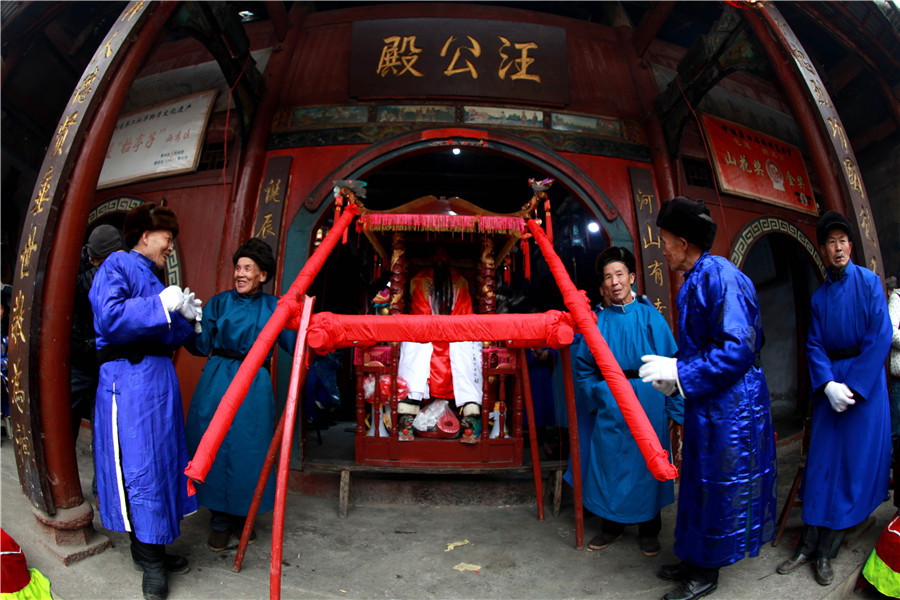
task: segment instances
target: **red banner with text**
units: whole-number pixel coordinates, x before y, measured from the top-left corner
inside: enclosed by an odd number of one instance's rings
[[[701,121],[709,144],[716,176],[722,192],[759,200],[816,215],[817,211],[813,193],[802,155],[797,147],[735,123],[708,115],[701,115]]]

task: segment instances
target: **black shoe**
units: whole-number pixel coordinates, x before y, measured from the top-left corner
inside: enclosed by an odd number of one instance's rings
[[[823,586],[827,586],[832,584],[834,577],[834,573],[829,558],[817,558],[814,563],[815,576],[817,583]]]
[[[801,566],[809,561],[809,557],[803,553],[797,552],[793,557],[782,562],[777,569],[777,573],[782,574],[788,574],[793,572]]]
[[[657,556],[660,552],[661,548],[659,540],[655,535],[650,537],[639,537],[639,546],[641,551],[644,556],[651,557]]]
[[[589,550],[601,550],[606,548],[616,541],[621,540],[624,534],[614,534],[606,532],[602,532],[594,537],[589,543]]]
[[[163,563],[153,563],[141,562],[139,566],[143,572],[142,585],[143,598],[146,600],[166,600],[168,592],[166,570]]]
[[[661,600],[695,600],[713,593],[717,588],[717,582],[713,583],[692,579],[684,582],[677,588],[665,594]]]
[[[164,563],[166,572],[172,574],[184,574],[190,571],[190,565],[188,560],[185,556],[166,554]],[[133,561],[134,569],[140,571],[144,571],[143,567],[139,561]]]
[[[661,579],[672,581],[684,581],[691,578],[691,567],[683,562],[679,562],[681,563],[665,565],[659,568],[656,574]]]
[[[212,530],[209,536],[207,543],[209,549],[215,552],[222,552],[228,547],[228,543],[232,535],[232,529],[222,531]]]

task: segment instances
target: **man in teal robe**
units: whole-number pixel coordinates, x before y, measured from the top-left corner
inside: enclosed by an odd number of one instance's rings
[[[209,357],[196,388],[188,412],[186,431],[188,449],[194,454],[225,393],[254,342],[276,309],[277,297],[261,291],[261,286],[276,269],[271,246],[253,237],[238,249],[233,257],[235,288],[215,295],[203,309],[203,333],[187,348],[194,354]],[[220,552],[226,549],[232,536],[241,534],[275,429],[275,398],[267,361],[257,373],[217,453],[211,468],[203,483],[196,485],[198,503],[211,510],[211,532],[206,543],[211,551]],[[267,481],[258,511],[265,512],[274,507],[275,481],[274,468]],[[291,351],[297,334],[286,330],[279,336],[279,343],[287,350]],[[250,541],[255,541],[255,531],[251,530]]]
[[[817,241],[828,268],[827,279],[812,296],[807,352],[811,380],[813,416],[810,443],[801,491],[803,502],[802,517],[805,525],[796,554],[778,567],[778,573],[787,574],[812,560],[816,581],[821,585],[831,585],[834,575],[830,560],[837,556],[845,529],[859,524],[887,497],[890,465],[890,415],[884,366],[891,346],[892,334],[885,296],[878,278],[872,271],[857,266],[851,261],[852,233],[849,221],[838,213],[828,210],[817,223]]]
[[[603,518],[602,530],[588,545],[593,550],[601,550],[620,539],[627,524],[637,524],[639,545],[644,556],[656,556],[660,550],[658,535],[661,528],[660,509],[674,502],[674,481],[657,481],[650,472],[613,395],[590,350],[582,344],[574,360],[574,377],[589,419],[593,421],[588,452],[580,457],[584,464],[583,503],[591,512]],[[651,354],[672,357],[677,348],[668,324],[657,309],[636,299],[631,288],[635,280],[635,258],[627,249],[612,246],[597,257],[596,268],[609,300],[608,306],[597,315],[597,326],[629,381],[664,449],[670,450],[669,419],[682,423],[683,399],[679,396],[669,397],[637,377],[642,355]]]

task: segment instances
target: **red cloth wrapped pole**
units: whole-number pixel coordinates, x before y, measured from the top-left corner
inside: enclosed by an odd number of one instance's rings
[[[401,341],[426,342],[541,340],[540,345],[559,348],[570,344],[575,337],[570,314],[559,311],[549,311],[545,313],[523,314],[424,315],[346,315],[323,312],[314,315],[309,329],[308,342],[311,348],[320,354],[326,354],[337,348],[370,346],[377,342],[397,342]]]
[[[307,298],[303,305],[297,343],[293,359],[289,390],[285,408],[285,424],[283,430],[279,466],[277,474],[276,495],[274,506],[270,571],[270,600],[280,600],[284,525],[286,501],[286,494],[290,457],[299,392],[305,376],[304,363],[308,355],[306,340],[312,308],[312,299]]]
[[[677,478],[677,468],[669,462],[668,453],[662,448],[658,438],[632,388],[598,329],[584,294],[575,287],[563,265],[543,231],[534,220],[528,219],[527,225],[543,254],[562,294],[566,306],[571,312],[597,364],[604,376],[630,430],[637,443],[650,471],[658,481]]]
[[[278,336],[289,320],[296,320],[301,298],[323,265],[325,261],[355,216],[360,213],[357,204],[349,204],[343,211],[341,216],[306,263],[287,292],[279,300],[275,311],[254,343],[222,398],[214,416],[202,438],[193,458],[185,469],[185,474],[189,477],[188,490],[190,495],[196,494],[192,480],[203,483],[220,446],[257,373]]]

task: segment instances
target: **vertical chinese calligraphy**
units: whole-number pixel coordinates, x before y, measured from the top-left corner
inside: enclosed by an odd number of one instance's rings
[[[277,156],[269,159],[267,165],[263,183],[260,188],[256,220],[253,232],[255,236],[270,242],[273,248],[277,248],[281,233],[282,206],[287,190],[290,174],[291,156]]]
[[[671,325],[672,316],[668,306],[670,299],[667,277],[668,270],[664,268],[661,240],[655,225],[655,215],[658,202],[654,191],[652,175],[649,169],[641,167],[628,167],[635,211],[637,232],[640,240],[639,251],[634,253],[640,265],[645,294],[650,298],[655,298],[654,305]]]

